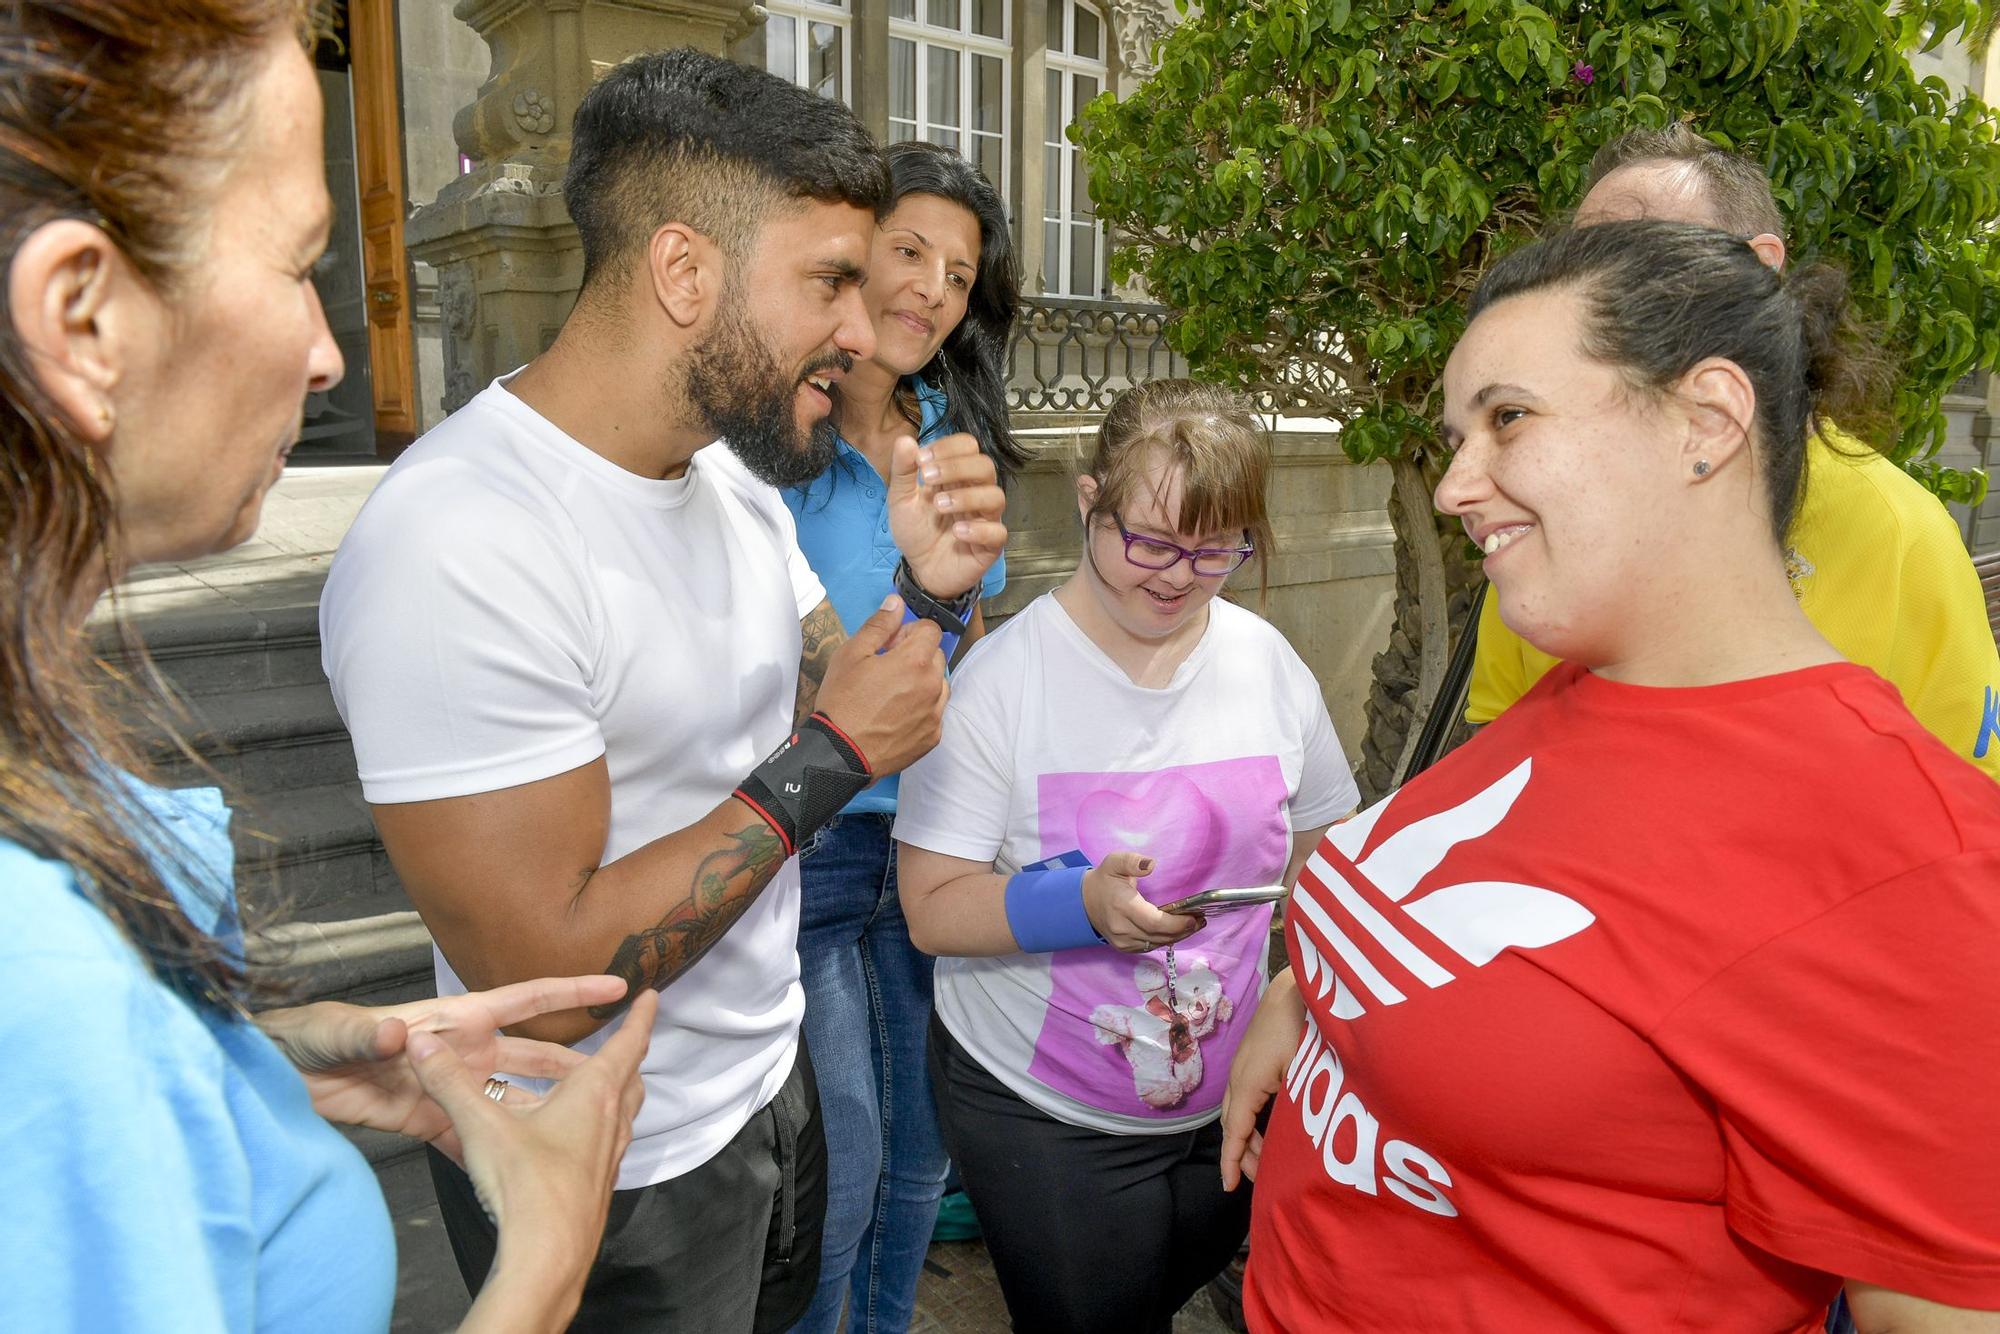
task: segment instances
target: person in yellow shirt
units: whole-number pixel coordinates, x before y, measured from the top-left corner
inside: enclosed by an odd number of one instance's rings
[[[1880,674],[1898,688],[1911,712],[1925,727],[1996,780],[2000,780],[2000,661],[1977,577],[1955,524],[1941,503],[1887,458],[1857,439],[1830,428],[1807,439],[1804,493],[1790,532],[1786,558],[1792,586],[1808,619],[1843,656]],[[1758,167],[1677,124],[1667,130],[1631,132],[1605,145],[1592,161],[1588,191],[1574,218],[1577,225],[1643,216],[1712,226],[1742,235],[1769,265],[1783,267],[1782,222],[1767,179]],[[1490,597],[1481,612],[1466,718],[1477,725],[1492,721],[1557,662],[1510,631]]]

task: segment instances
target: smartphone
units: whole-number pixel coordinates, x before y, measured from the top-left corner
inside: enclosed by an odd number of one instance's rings
[[[1255,887],[1210,889],[1161,906],[1163,912],[1182,914],[1204,913],[1246,906],[1274,903],[1283,900],[1288,894],[1288,887],[1281,885],[1268,885]]]

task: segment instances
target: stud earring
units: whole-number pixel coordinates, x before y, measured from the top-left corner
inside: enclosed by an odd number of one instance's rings
[[[1693,467],[1694,475],[1698,477],[1705,477],[1710,471],[1710,465],[1708,461],[1704,459],[1696,461]]]

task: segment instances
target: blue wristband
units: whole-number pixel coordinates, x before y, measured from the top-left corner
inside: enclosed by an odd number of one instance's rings
[[[953,661],[956,649],[962,636],[945,629],[940,624],[940,648],[948,664]],[[920,620],[932,619],[919,615],[906,601],[901,625],[908,625]]]
[[[1105,944],[1091,923],[1083,905],[1082,882],[1090,867],[1086,866],[1034,869],[1018,872],[1008,880],[1005,895],[1005,910],[1010,929],[1023,953],[1035,953]]]

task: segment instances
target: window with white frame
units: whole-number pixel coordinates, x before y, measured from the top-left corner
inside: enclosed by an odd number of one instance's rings
[[[1046,294],[1093,298],[1107,295],[1103,231],[1089,193],[1087,168],[1082,152],[1064,133],[1083,107],[1105,88],[1108,78],[1106,51],[1110,31],[1101,12],[1082,0],[1047,0],[1046,131],[1043,156],[1044,206],[1042,279]]]
[[[827,98],[851,104],[849,0],[766,0],[765,55],[767,71]]]
[[[1012,0],[888,0],[890,13],[889,62],[889,141],[924,139],[950,147],[978,166],[1005,198],[1008,189],[1006,139],[1009,108],[1008,72],[1011,53],[1008,13]]]

